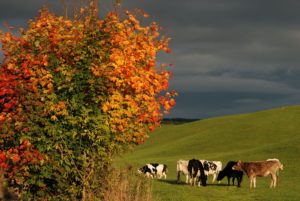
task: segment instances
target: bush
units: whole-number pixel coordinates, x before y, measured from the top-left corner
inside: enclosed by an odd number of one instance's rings
[[[169,111],[175,104],[173,97],[174,93],[167,92],[163,93],[168,87],[170,72],[166,70],[164,65],[157,67],[155,62],[157,52],[161,50],[168,52],[168,38],[159,36],[159,30],[156,22],[143,28],[132,13],[126,12],[126,17],[122,20],[116,12],[109,13],[105,18],[101,19],[97,16],[98,10],[94,0],[90,0],[89,7],[80,7],[80,12],[72,19],[57,16],[45,9],[40,10],[40,16],[29,22],[29,28],[21,31],[21,36],[15,36],[11,33],[0,33],[0,39],[5,57],[0,69],[0,165],[13,186],[19,189],[21,197],[27,200],[87,200],[88,195],[100,196],[98,191],[106,187],[103,184],[114,156],[129,147],[144,142],[149,132],[159,125],[163,113]],[[94,179],[101,174],[100,179]]]

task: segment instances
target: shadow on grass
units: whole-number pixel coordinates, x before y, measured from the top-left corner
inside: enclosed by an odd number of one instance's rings
[[[185,186],[189,186],[191,185],[184,183],[186,182],[181,182],[179,183],[175,180],[161,179],[157,179],[159,180],[155,180],[159,182],[168,184],[173,185],[180,185]],[[208,183],[207,186],[225,187],[237,187],[236,185],[232,186],[234,185],[230,185],[223,183],[217,184],[219,183],[213,183],[215,184]]]

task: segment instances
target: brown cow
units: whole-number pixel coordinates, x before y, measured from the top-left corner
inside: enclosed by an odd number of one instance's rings
[[[237,164],[233,166],[233,170],[235,170],[244,171],[247,175],[250,181],[250,188],[252,188],[252,184],[255,189],[256,187],[256,176],[263,177],[265,177],[271,174],[271,178],[272,178],[270,186],[270,188],[274,187],[275,189],[277,182],[277,173],[279,169],[283,170],[283,166],[278,159],[269,159],[265,161],[245,162],[238,161]]]

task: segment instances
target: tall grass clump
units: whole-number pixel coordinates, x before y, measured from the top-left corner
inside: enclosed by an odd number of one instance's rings
[[[107,183],[107,187],[103,194],[103,200],[106,201],[153,201],[152,194],[152,180],[146,178],[139,175],[133,170],[131,166],[123,170],[118,169],[114,169],[109,176]]]

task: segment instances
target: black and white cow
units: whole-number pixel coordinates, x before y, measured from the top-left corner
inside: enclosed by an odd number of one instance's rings
[[[220,171],[217,178],[217,181],[220,181],[226,176],[228,180],[228,185],[230,185],[230,178],[232,178],[232,185],[234,185],[234,182],[236,178],[237,180],[237,186],[240,187],[241,185],[242,180],[243,176],[243,172],[238,170],[233,170],[232,167],[238,162],[234,161],[229,161],[223,170]]]
[[[138,173],[143,174],[147,177],[150,178],[154,178],[156,176],[160,179],[164,177],[166,180],[167,176],[167,166],[164,164],[153,163],[149,163],[138,169]]]
[[[142,167],[138,169],[138,173],[141,174],[142,174],[148,178],[154,178],[155,173],[155,169],[151,164],[147,164]]]
[[[188,185],[189,181],[189,176],[188,165],[189,161],[187,160],[179,160],[178,159],[176,168],[177,174],[177,183],[180,183],[180,175],[182,175],[182,174],[186,176],[186,181],[185,181]]]
[[[200,186],[200,182],[203,186],[206,186],[207,178],[207,176],[204,171],[204,168],[200,160],[192,159],[188,161],[188,170],[190,177],[191,181],[191,185],[195,185],[198,180],[198,186]]]
[[[208,175],[213,175],[212,183],[214,183],[217,177],[217,176],[222,169],[222,162],[220,161],[212,161],[204,160],[200,160],[203,165],[205,172]]]

